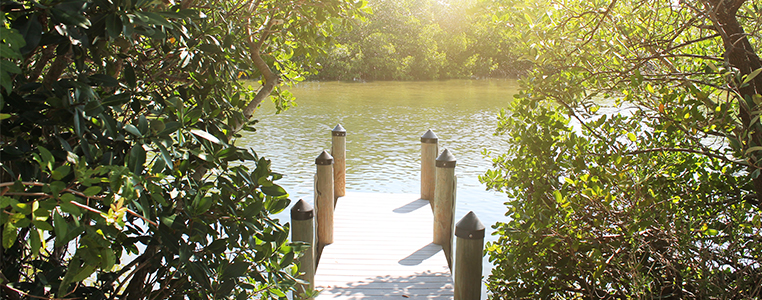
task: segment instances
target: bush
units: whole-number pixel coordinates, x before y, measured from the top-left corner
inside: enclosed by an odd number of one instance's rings
[[[270,162],[250,150],[234,146],[240,130],[251,131],[256,122],[250,119],[255,108],[272,93],[279,109],[286,109],[293,100],[278,88],[284,82],[299,80],[315,54],[331,41],[329,34],[362,8],[362,3],[331,1],[322,5],[276,1],[239,1],[217,0],[150,1],[50,0],[37,2],[2,1],[2,32],[0,80],[0,198],[3,250],[0,265],[0,295],[5,299],[85,298],[90,299],[218,299],[279,298],[295,286],[298,270],[293,259],[305,245],[288,243],[289,227],[270,217],[290,204],[287,192],[275,183],[282,175],[270,171]],[[238,81],[242,74],[261,79],[262,88],[252,89]]]

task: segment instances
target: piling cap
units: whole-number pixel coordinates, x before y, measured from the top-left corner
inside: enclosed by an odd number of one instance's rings
[[[424,143],[437,143],[438,139],[437,135],[430,129],[422,136],[421,137],[421,142]]]
[[[315,163],[317,165],[329,165],[333,164],[333,157],[325,150],[316,158]]]
[[[340,125],[342,124],[338,124],[332,131],[332,136],[346,136],[346,130]]]
[[[455,229],[455,236],[466,239],[483,239],[485,235],[485,228],[473,211],[470,211],[456,224]]]
[[[454,156],[450,153],[448,149],[444,149],[444,150],[439,156],[436,160],[436,167],[453,168],[456,166],[456,160]]]
[[[292,220],[308,220],[314,218],[314,210],[312,206],[304,200],[300,199],[291,209],[291,216]]]

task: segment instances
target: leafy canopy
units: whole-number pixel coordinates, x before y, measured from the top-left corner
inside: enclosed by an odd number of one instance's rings
[[[514,38],[534,65],[531,74],[522,80],[522,89],[508,109],[500,114],[498,134],[505,136],[509,151],[494,157],[494,169],[480,177],[490,188],[507,192],[512,200],[506,203],[511,221],[494,225],[500,238],[486,247],[494,266],[488,285],[494,298],[519,299],[551,298],[556,299],[628,298],[647,299],[746,299],[762,297],[762,215],[761,138],[762,84],[760,53],[760,6],[753,1],[664,1],[648,0],[552,1],[548,2],[497,0],[488,2],[495,12],[495,27],[515,34]]]
[[[425,80],[455,78],[515,76],[526,68],[524,61],[517,62],[517,57],[509,40],[502,38],[503,32],[494,30],[488,25],[491,18],[489,10],[476,1],[464,0],[425,1],[413,0],[376,0],[369,3],[374,13],[352,30],[337,35],[337,42],[325,55],[319,56],[317,61],[321,64],[321,72],[313,77],[323,80]]]
[[[275,183],[282,176],[271,171],[269,161],[249,149],[234,146],[240,130],[253,131],[253,110],[271,95],[280,110],[292,105],[293,97],[279,86],[301,80],[317,54],[332,41],[332,32],[355,22],[365,3],[339,0],[316,1],[170,0],[53,0],[16,2],[3,0],[0,53],[0,218],[2,249],[0,264],[0,297],[7,299],[217,299],[280,298],[297,283],[298,270],[293,258],[306,246],[287,242],[289,227],[270,217],[290,204],[287,192]],[[252,88],[238,79],[243,76],[260,79],[261,88]]]

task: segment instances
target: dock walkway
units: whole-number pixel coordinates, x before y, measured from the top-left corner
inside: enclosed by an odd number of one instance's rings
[[[334,242],[324,247],[315,276],[316,290],[323,290],[317,300],[341,299],[453,299],[453,281],[444,252],[440,246],[432,243],[433,237],[433,216],[429,201],[420,199],[418,194],[393,194],[359,193],[348,192],[346,196],[339,198],[334,212]]]

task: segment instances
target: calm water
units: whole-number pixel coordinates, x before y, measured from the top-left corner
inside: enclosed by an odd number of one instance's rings
[[[502,137],[494,137],[497,112],[510,101],[517,88],[516,82],[511,80],[454,80],[432,82],[373,82],[367,83],[311,82],[301,83],[290,91],[297,97],[298,106],[275,116],[273,103],[265,103],[254,116],[260,120],[255,133],[250,133],[238,141],[237,145],[255,149],[257,153],[271,159],[274,171],[284,174],[284,178],[279,182],[290,194],[292,200],[302,199],[312,203],[313,175],[316,169],[313,161],[324,150],[330,150],[331,129],[339,123],[347,130],[347,190],[359,192],[420,193],[420,136],[428,129],[432,129],[439,137],[440,150],[449,149],[457,159],[456,173],[458,177],[455,222],[473,210],[488,229],[487,240],[494,240],[490,226],[498,221],[504,221],[506,195],[485,190],[477,177],[491,167],[491,160],[482,156],[483,149],[497,153],[506,147]],[[287,214],[280,217],[285,221],[289,220]],[[485,264],[485,275],[490,268]]]

